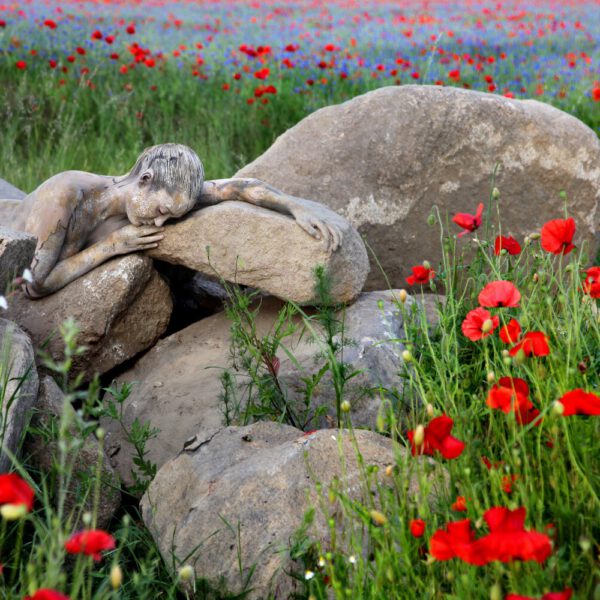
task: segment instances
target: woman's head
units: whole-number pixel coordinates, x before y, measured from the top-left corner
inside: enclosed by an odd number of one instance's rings
[[[167,143],[146,148],[138,158],[130,173],[125,178],[124,183],[134,185],[137,191],[127,203],[127,211],[130,221],[135,224],[158,220],[161,224],[169,218],[181,216],[193,208],[200,194],[204,180],[204,171],[202,163],[197,155],[191,148],[181,144]]]

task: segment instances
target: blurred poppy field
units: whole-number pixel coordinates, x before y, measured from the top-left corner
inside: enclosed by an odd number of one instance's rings
[[[597,0],[467,1],[313,1],[225,1],[185,2],[158,0],[148,2],[108,1],[32,0],[0,4],[1,175],[28,191],[57,171],[73,168],[115,174],[127,171],[144,146],[172,140],[192,146],[204,160],[208,178],[228,177],[265,150],[277,136],[317,108],[345,100],[380,86],[411,84],[449,85],[521,98],[531,98],[550,103],[582,119],[597,132],[600,126],[600,7]]]

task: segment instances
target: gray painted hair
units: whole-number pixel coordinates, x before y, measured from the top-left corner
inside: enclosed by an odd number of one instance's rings
[[[172,143],[166,143],[146,148],[138,158],[127,179],[138,177],[146,170],[150,168],[153,172],[153,177],[150,189],[160,189],[165,188],[170,194],[177,190],[185,192],[191,200],[197,200],[200,194],[204,180],[204,169],[201,161],[197,154],[188,146]]]

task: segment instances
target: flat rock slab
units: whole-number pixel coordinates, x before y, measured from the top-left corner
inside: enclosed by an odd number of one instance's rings
[[[427,218],[434,206],[438,206],[442,217],[460,212],[474,213],[479,202],[488,204],[494,168],[499,165],[495,183],[501,193],[502,233],[515,235],[519,241],[550,219],[564,218],[565,201],[559,193],[566,192],[566,207],[577,223],[576,245],[587,242],[592,260],[598,247],[600,224],[600,142],[595,132],[574,117],[534,99],[524,101],[450,87],[404,85],[378,89],[344,103],[318,110],[279,137],[270,149],[235,175],[261,179],[290,194],[319,201],[343,216],[365,236],[394,288],[403,286],[412,266],[429,259],[435,266],[441,257],[438,227],[427,226]],[[378,269],[372,269],[365,289],[380,289],[389,286]],[[450,222],[450,233],[462,231]]]
[[[117,383],[134,383],[130,394],[123,404],[123,420],[128,429],[136,419],[141,423],[148,422],[160,432],[147,443],[148,458],[159,467],[179,452],[189,438],[201,432],[209,433],[225,424],[222,377],[226,368],[230,371],[237,402],[245,403],[248,397],[247,376],[231,367],[231,322],[225,313],[218,313],[202,320],[160,341],[129,370],[118,377]],[[364,293],[337,318],[344,323],[345,344],[343,350],[343,360],[350,365],[349,372],[360,372],[346,383],[344,396],[351,404],[350,416],[355,427],[375,428],[378,414],[382,406],[380,387],[402,391],[402,380],[398,375],[403,366],[401,339],[405,336],[403,316],[394,291]],[[303,420],[303,427],[310,429],[325,427],[336,419],[334,386],[329,372],[313,388],[308,414],[304,414],[306,379],[314,376],[326,362],[323,356],[323,336],[315,323],[311,322],[317,338],[303,326],[301,317],[297,316],[293,320],[297,328],[293,335],[284,339],[277,353],[280,362],[278,380],[290,404]],[[134,483],[131,473],[135,451],[125,438],[120,424],[104,419],[101,424],[106,430],[106,446],[111,462],[126,485]],[[272,298],[263,299],[256,322],[257,335],[264,336],[271,333],[284,302]],[[413,402],[407,397],[404,405],[399,403],[395,408],[400,418],[412,410]],[[434,313],[437,297],[427,297],[426,310]],[[325,412],[315,417],[317,407],[325,407]],[[409,310],[415,300],[408,298],[405,309]],[[433,323],[437,317],[432,313],[428,321]]]
[[[22,326],[30,335],[37,349],[49,340],[45,349],[56,360],[62,360],[64,353],[64,343],[58,332],[60,325],[69,318],[74,318],[80,329],[78,344],[86,347],[87,351],[82,355],[74,357],[72,374],[83,372],[89,377],[96,373],[104,373],[152,346],[167,327],[172,309],[172,303],[168,287],[152,266],[150,258],[138,255],[127,255],[107,262],[53,294],[37,300],[30,300],[21,292],[12,298],[7,315]]]
[[[338,479],[337,489],[346,493],[353,500],[378,506],[377,483],[385,485],[385,467],[396,464],[405,472],[404,484],[409,495],[415,495],[419,489],[417,474],[425,465],[433,465],[431,460],[411,457],[390,439],[369,431],[323,430],[306,435],[292,427],[270,422],[263,422],[244,427],[229,427],[199,438],[177,457],[167,463],[160,469],[141,502],[142,515],[167,563],[172,564],[172,552],[179,561],[195,565],[196,576],[206,579],[214,585],[223,585],[231,594],[249,590],[248,599],[275,597],[285,599],[303,586],[283,571],[300,570],[300,565],[293,565],[288,552],[293,534],[302,524],[305,513],[310,507],[316,507],[315,520],[308,533],[328,550],[329,518],[335,518],[339,524],[343,511],[339,505],[324,502],[330,512],[325,515],[320,506],[316,484],[321,482],[325,499],[333,480]],[[438,494],[446,482],[441,468],[428,480]],[[363,473],[367,466],[378,467],[379,475],[366,482]],[[336,542],[339,549],[344,543],[344,531],[340,529]],[[357,448],[362,457],[362,465],[357,461]],[[406,465],[415,469],[410,473]]]
[[[34,351],[31,341],[25,332],[14,323],[4,318],[0,318],[0,364],[8,369],[8,373],[1,373],[0,380],[0,404],[1,408],[0,447],[5,447],[14,455],[19,456],[20,443],[29,419],[31,409],[37,397],[38,391],[38,377],[36,368]],[[12,464],[11,457],[0,450],[0,473],[8,472]]]
[[[30,267],[34,254],[37,240],[34,236],[21,232],[17,232],[0,225],[0,295],[4,293],[15,278],[23,273],[24,269]]]
[[[0,179],[0,198],[5,199],[14,199],[19,200],[25,197],[26,195],[25,193],[8,182],[1,178]]]
[[[272,295],[302,304],[314,303],[315,267],[322,264],[333,282],[332,295],[336,302],[352,301],[360,292],[367,277],[369,265],[366,249],[360,236],[347,220],[328,210],[329,217],[340,229],[343,235],[342,247],[332,253],[325,250],[322,243],[314,239],[299,227],[291,217],[240,202],[226,202],[219,205],[201,209],[175,223],[166,226],[165,235],[158,248],[146,253],[153,258],[182,266],[211,275],[217,275],[228,281],[258,288]],[[325,210],[321,205],[318,210]]]

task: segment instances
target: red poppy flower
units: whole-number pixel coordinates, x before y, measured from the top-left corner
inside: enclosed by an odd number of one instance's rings
[[[521,251],[521,247],[517,240],[516,240],[511,236],[497,236],[495,240],[495,254],[499,255],[502,249],[506,250],[510,255],[518,255]]]
[[[600,415],[600,396],[593,393],[586,393],[581,387],[564,394],[559,400],[564,409],[562,413],[563,416],[582,415]]]
[[[96,30],[92,33],[91,38],[92,39],[97,40],[101,40],[103,39],[103,35],[101,31],[100,30]]]
[[[254,73],[254,76],[258,79],[264,80],[265,79],[270,75],[270,69],[265,67],[265,68],[259,70]]]
[[[28,511],[32,511],[34,499],[34,491],[25,480],[15,473],[10,473],[6,474],[0,474],[0,504],[12,504],[17,505],[24,504]]]
[[[44,21],[43,25],[51,29],[56,29],[57,26],[56,22],[50,19],[48,19]]]
[[[75,533],[65,542],[65,548],[69,553],[76,554],[80,553],[92,556],[95,561],[100,561],[102,551],[114,549],[116,544],[112,535],[102,530],[96,529],[85,530]]]
[[[593,298],[600,298],[600,267],[595,266],[589,268],[585,271],[586,275],[586,278],[583,284],[583,289],[585,293],[590,295]]]
[[[567,254],[572,251],[575,246],[571,243],[576,229],[576,225],[573,218],[569,218],[565,220],[561,219],[552,220],[543,225],[541,232],[541,242],[542,248],[548,252],[555,254]]]
[[[439,561],[449,560],[453,558],[459,558],[468,563],[480,566],[485,564],[485,560],[483,556],[478,556],[472,553],[471,549],[475,539],[475,534],[471,528],[471,522],[469,519],[448,523],[444,529],[437,530],[430,539],[430,554]]]
[[[573,590],[570,588],[565,588],[565,590],[561,592],[550,592],[543,595],[539,600],[570,600]],[[515,594],[508,594],[504,600],[538,600],[532,597]]]
[[[20,60],[15,63],[16,68],[20,70],[24,70],[27,68],[27,64],[24,60]]]
[[[499,324],[499,316],[493,316],[484,308],[478,307],[468,313],[461,326],[462,333],[472,341],[476,341],[492,334]]]
[[[420,519],[412,519],[409,524],[409,528],[411,533],[415,538],[419,538],[423,536],[425,531],[426,525],[424,520]]]
[[[513,490],[513,484],[518,480],[519,476],[516,474],[507,474],[502,477],[501,484],[502,490],[507,494],[511,494]]]
[[[466,501],[465,497],[461,496],[457,496],[456,500],[451,506],[452,510],[454,510],[458,512],[465,512],[467,509]]]
[[[600,87],[593,87],[592,92],[592,98],[594,102],[600,102]]]
[[[527,357],[534,356],[545,356],[549,354],[550,350],[547,337],[543,332],[533,331],[525,334],[519,343],[512,347],[509,351],[511,356],[515,356],[521,349]]]
[[[497,280],[489,283],[483,288],[478,297],[479,304],[484,307],[518,307],[521,296],[517,288],[510,282],[501,280]]]
[[[482,223],[482,214],[484,206],[481,202],[477,208],[476,214],[464,213],[458,213],[453,217],[452,221],[459,225],[464,231],[458,234],[458,237],[460,237],[474,231],[480,227]]]
[[[516,416],[517,420],[520,424],[528,424],[538,417],[539,411],[535,409],[532,403],[529,399],[529,389],[527,383],[521,378],[502,377],[499,382],[490,389],[486,401],[487,406],[493,409],[498,409],[507,414],[514,412]]]
[[[407,435],[412,447],[412,454],[415,455],[419,454],[434,455],[436,451],[440,452],[445,459],[453,459],[459,456],[464,449],[465,443],[450,435],[453,425],[453,419],[445,415],[433,419],[424,430],[424,440],[421,446],[417,447],[413,441],[414,437],[414,431],[409,431]]]
[[[132,35],[136,33],[136,30],[134,24],[130,25],[126,28],[126,33],[130,35]]]
[[[503,343],[507,344],[512,343],[516,343],[519,338],[521,333],[521,329],[520,325],[516,319],[512,319],[508,324],[503,326],[500,330],[499,335]]]
[[[413,274],[405,279],[409,285],[421,284],[425,284],[434,278],[435,272],[431,268],[427,268],[421,265],[417,265],[412,267],[411,268]]]
[[[43,588],[45,589],[40,589],[31,596],[26,596],[23,600],[70,600],[68,596],[54,590],[47,588]]]

